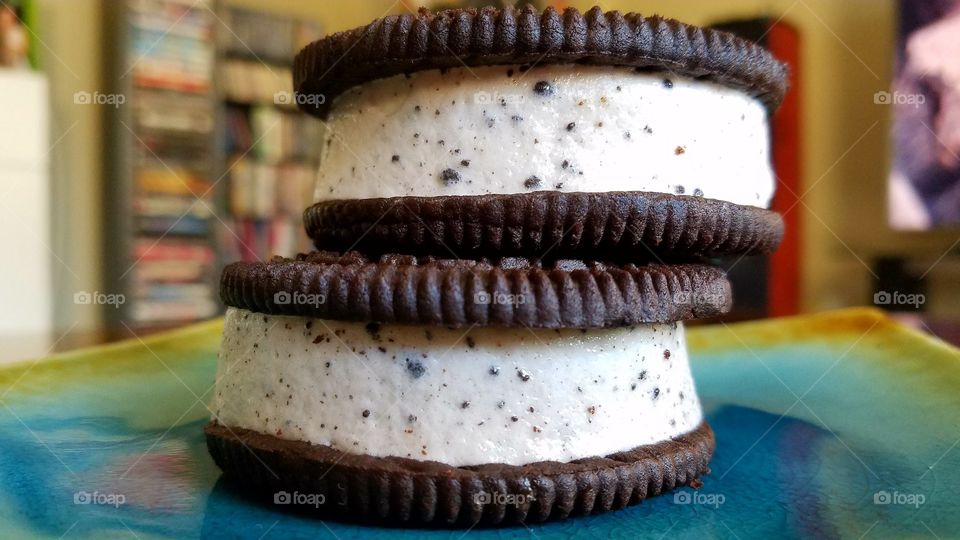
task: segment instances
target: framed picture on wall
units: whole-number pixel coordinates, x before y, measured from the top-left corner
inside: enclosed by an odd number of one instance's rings
[[[889,179],[889,221],[893,228],[903,230],[919,230],[960,226],[960,60],[960,0],[900,0],[899,5],[899,32],[896,49],[894,86],[889,90],[874,94],[874,103],[893,107],[893,165]]]
[[[34,2],[27,0],[0,0],[0,68],[24,68],[37,67],[36,50],[32,43],[31,37],[36,33],[31,29],[34,10]]]

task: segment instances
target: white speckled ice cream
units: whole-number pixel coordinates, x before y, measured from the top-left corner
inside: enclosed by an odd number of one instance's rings
[[[431,70],[374,81],[355,87],[336,98],[327,121],[315,200],[408,196],[470,195],[550,190],[577,192],[641,191],[704,196],[744,205],[767,207],[774,192],[774,178],[769,161],[768,114],[761,103],[740,91],[685,77],[603,66],[547,65],[525,71],[507,66]]]
[[[221,424],[269,433],[283,439],[302,440],[360,454],[407,457],[461,466],[489,463],[522,464],[546,460],[565,461],[614,453],[661,441],[694,430],[703,419],[689,369],[682,323],[592,331],[477,328],[471,330],[354,323],[258,314],[232,307],[227,313],[216,385],[215,414]]]

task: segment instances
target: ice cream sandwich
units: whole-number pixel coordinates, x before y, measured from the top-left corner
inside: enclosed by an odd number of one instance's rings
[[[309,44],[295,60],[294,85],[299,94],[324,97],[297,102],[326,125],[314,200],[305,202],[304,224],[318,251],[287,259],[229,265],[221,277],[221,297],[227,306],[212,418],[206,430],[210,454],[235,485],[263,497],[295,493],[313,494],[311,513],[372,523],[462,527],[540,522],[620,508],[679,486],[699,484],[714,450],[714,436],[703,414],[690,370],[683,321],[720,316],[732,307],[729,281],[708,257],[770,253],[783,237],[782,219],[768,209],[775,185],[769,154],[769,118],[786,92],[786,69],[764,49],[728,34],[660,18],[594,10],[536,11],[530,7],[429,12],[390,17]]]

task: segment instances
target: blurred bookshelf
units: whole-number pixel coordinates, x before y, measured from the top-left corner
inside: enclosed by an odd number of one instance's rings
[[[273,255],[289,256],[308,249],[309,244],[302,225],[302,211],[310,200],[319,151],[320,122],[299,112],[294,102],[291,70],[293,57],[301,47],[320,36],[316,23],[246,9],[226,8],[221,11],[226,31],[220,33],[218,67],[223,119],[224,190],[225,226],[221,228],[219,242],[224,260],[264,260]]]
[[[310,246],[302,227],[302,209],[309,203],[318,159],[320,123],[297,111],[292,92],[291,69],[293,56],[305,44],[320,36],[316,23],[200,0],[123,0],[104,7],[106,38],[114,58],[109,59],[106,81],[115,81],[107,96],[121,96],[121,105],[104,107],[109,145],[105,149],[106,180],[106,293],[124,295],[124,303],[104,309],[110,333],[149,332],[216,316],[222,309],[218,300],[217,277],[224,264],[237,260],[265,260],[274,255],[292,255]]]
[[[214,278],[217,255],[213,246],[215,216],[214,177],[215,133],[217,113],[213,75],[216,52],[214,34],[215,17],[204,2],[186,2],[182,0],[124,0],[105,7],[105,27],[114,57],[108,62],[107,79],[115,84],[107,90],[115,105],[106,107],[109,145],[105,149],[106,186],[106,269],[108,294],[123,295],[124,301],[105,309],[108,326],[112,331],[160,329],[211,317],[219,311]]]

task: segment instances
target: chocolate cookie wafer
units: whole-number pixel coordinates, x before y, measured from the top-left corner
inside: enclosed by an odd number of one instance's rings
[[[487,326],[545,328],[598,328],[668,322],[721,315],[731,306],[730,285],[722,269],[700,264],[667,265],[657,264],[619,266],[573,260],[559,260],[546,264],[521,258],[505,258],[497,261],[442,259],[389,254],[373,262],[360,253],[313,252],[292,259],[276,258],[266,263],[235,262],[224,269],[220,285],[221,300],[227,305],[260,313],[305,316],[329,319],[451,326]],[[316,298],[316,302],[295,302],[295,297]],[[500,298],[511,298],[517,301],[494,301]]]
[[[213,459],[229,478],[270,502],[276,502],[276,495],[295,488],[300,493],[323,496],[323,503],[302,508],[320,515],[367,522],[429,526],[489,526],[542,522],[609,511],[631,505],[682,485],[696,485],[700,476],[709,472],[708,464],[715,448],[713,432],[705,421],[690,432],[673,439],[602,457],[583,458],[569,463],[545,462],[516,466],[497,464],[455,467],[436,462],[351,454],[325,446],[279,438],[249,430],[224,426],[212,422],[205,427],[207,445]]]
[[[305,228],[319,250],[355,249],[370,254],[394,252],[463,257],[523,256],[549,254],[554,257],[600,258],[636,261],[708,256],[765,254],[775,250],[783,237],[783,222],[778,214],[764,209],[699,197],[652,193],[613,192],[609,193],[569,193],[549,190],[523,194],[433,197],[405,197],[322,201],[304,211]]]
[[[521,9],[507,8],[460,9],[433,13],[428,11],[379,19],[366,26],[331,35],[308,46],[297,55],[294,64],[294,89],[302,95],[323,95],[325,100],[302,100],[301,109],[323,117],[328,112],[335,97],[346,89],[375,79],[422,70],[470,66],[578,63],[669,71],[735,88],[757,98],[774,110],[782,100],[786,89],[786,68],[762,47],[725,32],[692,26],[671,19],[604,11],[597,6],[583,14],[571,7],[560,13],[551,7],[540,13],[529,5]]]

